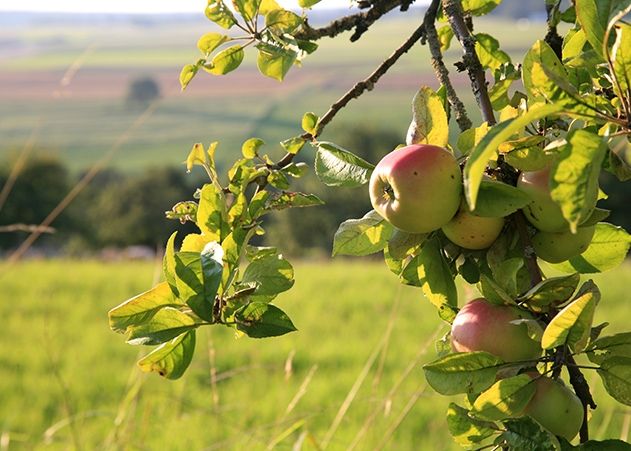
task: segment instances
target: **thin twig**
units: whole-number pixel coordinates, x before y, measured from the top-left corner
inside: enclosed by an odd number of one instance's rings
[[[583,374],[577,366],[573,356],[567,356],[567,368],[570,378],[570,382],[580,400],[583,405],[583,422],[579,434],[580,442],[583,443],[589,440],[588,417],[588,408],[596,409],[597,406],[591,394],[589,386]]]
[[[0,233],[19,232],[30,232],[51,233],[55,233],[55,229],[51,227],[45,227],[38,225],[24,224],[20,223],[13,224],[0,226]]]
[[[359,98],[364,92],[372,90],[378,81],[396,62],[402,55],[409,51],[412,46],[422,38],[423,34],[423,25],[420,25],[412,34],[409,38],[384,61],[365,79],[359,82],[332,105],[326,113],[319,119],[316,130],[313,134],[305,133],[301,137],[307,140],[315,140],[323,131],[326,126],[331,122],[338,112],[348,104],[351,100]],[[296,154],[288,153],[275,165],[275,168],[283,168],[290,164],[294,158]]]
[[[440,0],[433,0],[425,14],[423,23],[425,32],[425,35],[432,58],[432,65],[437,78],[445,88],[448,100],[455,113],[455,119],[458,124],[461,131],[472,128],[472,124],[468,116],[464,105],[458,96],[449,77],[449,72],[444,63],[441,50],[440,43],[435,25],[436,16],[440,5]]]
[[[317,40],[323,37],[334,37],[343,32],[348,31],[354,28],[355,30],[350,39],[351,42],[358,40],[362,35],[371,25],[381,17],[398,6],[405,10],[413,1],[399,0],[382,0],[374,3],[368,11],[363,12],[343,17],[332,22],[325,27],[317,28],[310,27],[306,21],[301,30],[295,35],[296,39]]]
[[[411,36],[382,63],[377,68],[369,77],[359,82],[350,90],[329,108],[329,109],[319,121],[314,136],[314,138],[320,135],[324,128],[335,116],[339,111],[347,105],[350,101],[359,97],[366,91],[372,90],[378,81],[397,61],[402,55],[409,51],[412,46],[422,38],[424,30],[423,25],[421,25],[413,32]]]
[[[464,52],[463,61],[468,73],[476,100],[482,113],[483,120],[492,126],[496,123],[492,107],[488,93],[484,70],[479,60],[475,50],[475,39],[472,35],[465,21],[460,0],[444,0],[443,6],[444,12],[448,19],[454,33],[463,47]]]

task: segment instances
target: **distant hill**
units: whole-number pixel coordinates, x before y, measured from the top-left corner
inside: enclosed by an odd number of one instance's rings
[[[0,27],[26,27],[46,25],[99,25],[126,24],[149,27],[175,23],[203,24],[207,22],[200,10],[200,14],[191,13],[175,14],[153,14],[75,13],[27,12],[0,12]],[[543,2],[504,0],[491,15],[514,19],[527,18],[534,20],[545,19],[545,13]],[[347,8],[313,11],[309,13],[310,23],[316,25],[325,23],[348,14],[352,11]]]

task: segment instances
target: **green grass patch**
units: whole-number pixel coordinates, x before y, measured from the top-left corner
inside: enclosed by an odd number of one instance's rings
[[[386,437],[388,450],[459,450],[447,433],[444,415],[448,400],[427,389],[420,365],[434,358],[433,338],[447,330],[418,289],[401,286],[382,264],[356,260],[331,263],[302,263],[296,266],[296,287],[276,301],[292,318],[300,331],[274,340],[235,339],[232,331],[218,327],[199,331],[198,348],[191,368],[181,380],[172,383],[153,375],[141,375],[133,365],[144,349],[125,345],[123,337],[108,331],[107,310],[129,297],[149,288],[157,269],[152,263],[134,262],[109,263],[65,260],[21,263],[2,276],[3,294],[0,306],[4,337],[0,345],[0,432],[11,439],[11,449],[68,449],[78,445],[85,449],[262,449],[294,427],[276,449],[290,449],[303,432],[322,442],[338,411],[371,355],[393,326],[391,333],[331,439],[329,449],[348,449],[370,417],[374,418],[355,449],[371,449]],[[596,322],[611,321],[610,333],[627,328],[626,288],[631,283],[630,265],[595,278],[604,292]],[[595,374],[587,373],[599,405],[591,421],[593,438],[619,437],[627,410],[614,403],[604,392]],[[418,397],[407,416],[401,416],[407,403]],[[286,413],[303,385],[304,393]],[[213,367],[217,383],[210,383]]]

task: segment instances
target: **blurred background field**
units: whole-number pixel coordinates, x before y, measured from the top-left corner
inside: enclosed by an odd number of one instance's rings
[[[275,301],[291,316],[300,331],[273,340],[235,339],[231,329],[206,328],[199,330],[197,351],[189,371],[180,381],[170,382],[153,375],[142,375],[134,367],[139,348],[124,345],[121,338],[108,330],[106,312],[113,305],[149,287],[159,268],[151,262],[104,263],[97,261],[60,260],[23,262],[1,277],[3,300],[0,304],[4,338],[0,345],[0,442],[9,444],[8,449],[139,449],[199,450],[264,449],[277,443],[276,449],[288,449],[304,438],[303,450],[316,449],[331,435],[328,449],[459,450],[448,434],[444,417],[449,400],[428,389],[420,366],[436,357],[434,341],[446,332],[433,307],[423,299],[419,289],[401,286],[383,264],[358,260],[329,263],[301,263],[296,266],[296,286]],[[627,264],[595,279],[604,294],[599,314],[612,322],[607,331],[613,333],[628,327],[628,288],[631,284],[631,266]],[[591,421],[593,438],[628,438],[631,412],[608,397],[594,372],[586,373],[599,405]]]
[[[328,261],[334,229],[342,220],[363,215],[370,208],[366,191],[325,189],[311,176],[300,182],[297,188],[318,193],[328,206],[280,214],[267,228],[266,241],[303,260],[296,266],[296,287],[277,301],[294,320],[300,332],[269,341],[235,340],[230,330],[200,330],[198,351],[190,371],[177,383],[139,374],[133,365],[140,352],[109,331],[106,314],[112,306],[150,287],[160,270],[156,262],[119,260],[130,246],[144,245],[142,256],[151,257],[175,228],[188,229],[165,220],[162,213],[179,200],[189,199],[202,179],[200,173],[186,174],[182,162],[194,142],[221,141],[217,156],[222,170],[239,155],[242,141],[254,135],[267,140],[266,150],[275,158],[282,153],[277,142],[300,133],[300,119],[306,110],[321,114],[360,78],[364,78],[414,30],[422,11],[414,10],[404,18],[398,12],[373,27],[359,42],[349,45],[347,40],[321,40],[321,49],[280,83],[261,77],[252,63],[254,54],[232,76],[220,78],[201,73],[182,94],[177,79],[181,66],[197,59],[196,40],[212,28],[202,16],[103,16],[0,13],[0,188],[17,164],[21,167],[14,188],[0,205],[0,226],[18,223],[38,224],[72,188],[84,173],[115,148],[112,159],[52,225],[57,231],[38,240],[29,257],[54,256],[53,260],[33,259],[0,269],[0,313],[4,333],[0,345],[0,450],[12,449],[266,449],[289,449],[301,439],[308,450],[330,439],[330,449],[458,449],[446,430],[444,414],[448,401],[427,389],[420,365],[435,358],[434,340],[446,331],[418,289],[400,286],[384,265],[369,259]],[[375,162],[405,138],[410,116],[411,98],[421,84],[437,88],[426,48],[417,46],[370,92],[344,110],[323,136]],[[528,2],[505,2],[504,14],[476,22],[476,29],[500,36],[502,49],[519,58],[527,51],[524,43],[546,33]],[[615,406],[599,387],[593,422],[594,438],[627,437],[631,421],[630,410]],[[607,316],[619,319],[609,329],[622,330],[627,311],[625,291],[631,282],[631,267],[627,265],[601,277]],[[628,208],[612,222],[631,225],[628,197],[604,179],[609,206]],[[152,80],[160,93],[154,106],[129,96],[133,82]],[[27,236],[24,232],[0,233],[0,256],[8,256]],[[345,412],[340,410],[355,383],[359,388]],[[446,55],[451,70],[460,53],[454,47]],[[468,93],[467,77],[456,74],[457,87]],[[348,11],[322,13],[319,22]],[[471,95],[463,100],[475,111]],[[311,163],[312,155],[307,148],[304,160]]]

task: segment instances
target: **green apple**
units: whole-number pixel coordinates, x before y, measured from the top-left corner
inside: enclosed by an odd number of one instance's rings
[[[504,225],[504,218],[476,216],[470,211],[467,204],[463,201],[457,213],[450,222],[443,226],[442,230],[449,240],[455,244],[465,249],[478,250],[487,248],[499,237]]]
[[[465,304],[455,317],[451,330],[451,341],[453,349],[458,352],[485,351],[497,356],[506,362],[531,361],[539,358],[542,351],[539,343],[529,337],[527,325],[518,321],[524,319],[534,319],[529,313],[516,307],[492,304],[483,298],[477,298]]]
[[[426,233],[439,229],[453,218],[459,207],[462,188],[462,176],[457,160],[449,151],[441,147],[430,145],[410,145],[387,154],[377,165],[371,176],[369,189],[371,202],[375,211],[397,228],[410,233]]]
[[[528,172],[522,172],[518,178],[517,186],[529,195],[533,199],[531,203],[522,210],[529,221],[539,230],[547,232],[556,232],[569,230],[569,224],[563,216],[560,206],[551,199],[549,181],[550,183],[550,167],[538,171]]]
[[[550,232],[539,232],[534,235],[532,239],[533,246],[538,257],[545,261],[552,263],[559,263],[581,254],[587,250],[592,240],[595,230],[595,226],[589,226],[585,227],[579,227],[575,235],[570,232],[562,232],[558,233]]]
[[[531,417],[555,435],[560,436],[570,441],[577,435],[581,427],[583,420],[583,407],[579,398],[568,388],[560,382],[547,377],[542,376],[536,378],[534,382],[536,386],[535,394],[528,404],[525,409],[525,413]]]

